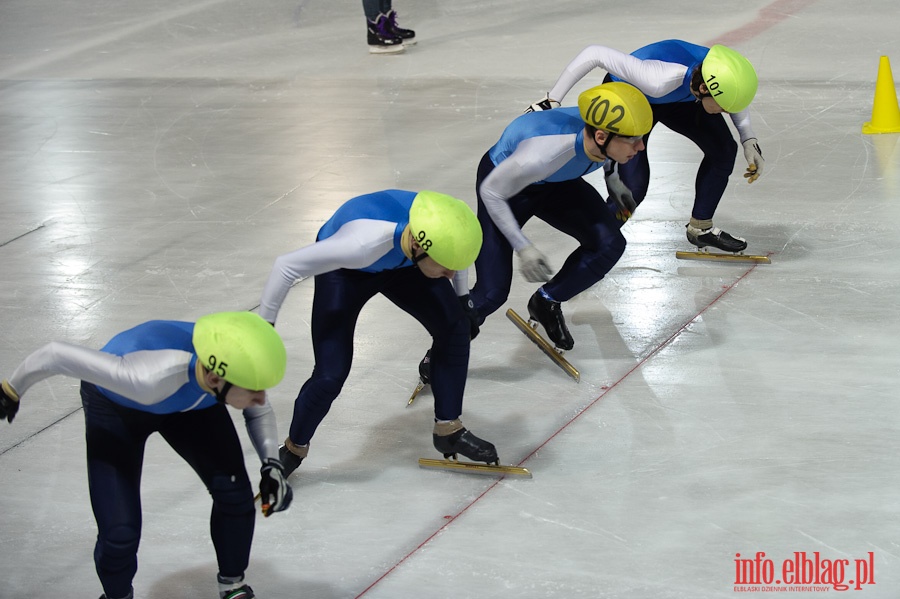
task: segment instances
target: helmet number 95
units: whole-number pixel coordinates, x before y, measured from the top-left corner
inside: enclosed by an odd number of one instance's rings
[[[218,362],[215,355],[210,355],[208,359],[208,369],[213,372],[217,375],[223,378],[226,376],[227,362]]]

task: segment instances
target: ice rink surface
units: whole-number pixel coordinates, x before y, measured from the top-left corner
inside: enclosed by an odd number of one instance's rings
[[[419,469],[418,457],[433,457],[430,394],[405,407],[429,336],[414,320],[380,297],[368,304],[358,327],[354,370],[293,480],[295,499],[289,512],[258,520],[248,580],[260,598],[336,599],[591,598],[681,599],[768,596],[786,585],[744,593],[736,560],[753,558],[780,571],[798,553],[828,561],[833,583],[869,578],[849,585],[852,598],[900,597],[900,411],[898,407],[900,316],[900,134],[862,135],[860,126],[871,118],[879,56],[889,55],[900,78],[900,5],[895,1],[775,0],[608,3],[577,1],[474,0],[395,2],[402,25],[416,29],[420,43],[398,56],[368,55],[360,2],[211,0],[182,2],[4,0],[0,5],[0,376],[7,376],[27,354],[53,339],[99,347],[119,331],[153,318],[193,320],[209,311],[254,309],[275,257],[312,242],[318,228],[346,198],[384,188],[435,189],[474,202],[475,168],[507,123],[544,94],[570,59],[589,43],[627,51],[664,38],[731,45],[752,60],[761,78],[751,117],[767,163],[761,180],[747,186],[742,155],[716,216],[717,226],[748,239],[752,253],[771,254],[772,265],[679,262],[700,154],[691,143],[659,126],[650,140],[651,192],[625,230],[629,249],[606,279],[564,306],[577,347],[567,355],[583,374],[576,385],[497,312],[473,344],[463,423],[497,445],[503,462],[530,468],[533,480],[481,477]],[[95,530],[87,495],[83,418],[76,381],[56,376],[30,390],[13,425],[0,424],[0,598],[96,597],[102,592],[91,562]],[[208,535],[209,496],[198,479],[158,436],[148,446],[143,483],[144,527],[136,598],[216,598],[214,553]],[[289,374],[270,396],[285,435],[296,392],[313,367],[309,338],[310,280],[292,290],[277,323],[289,350]],[[574,244],[535,220],[524,231],[559,266]],[[534,286],[517,275],[508,306],[522,312]],[[567,97],[602,81],[596,71]],[[251,446],[245,442],[248,468],[259,468]]]

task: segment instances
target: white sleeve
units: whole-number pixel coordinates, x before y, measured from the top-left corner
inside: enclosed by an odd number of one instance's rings
[[[566,67],[549,93],[549,98],[561,102],[574,85],[595,68],[602,68],[611,74],[628,82],[638,88],[645,94],[652,97],[661,97],[673,91],[682,85],[688,67],[683,65],[655,60],[644,60],[604,46],[592,45],[581,51]]]
[[[143,405],[151,405],[167,399],[189,380],[189,368],[193,353],[179,350],[150,350],[134,352],[121,357],[112,354],[67,343],[57,341],[49,343],[27,357],[17,368],[9,379],[9,383],[20,397],[31,387],[38,382],[55,375],[65,375],[95,384]]]
[[[733,123],[739,134],[741,144],[748,139],[755,138],[756,136],[751,126],[749,107],[742,112],[730,114]]]
[[[265,405],[259,406],[253,406],[242,410],[249,437],[257,453],[261,463],[270,458],[278,459],[278,449],[279,443],[275,413],[267,397]]]
[[[491,218],[507,239],[516,252],[530,244],[518,224],[507,201],[529,185],[545,179],[560,169],[575,156],[574,144],[577,137],[575,134],[536,137],[525,139],[517,146],[516,150],[498,165],[494,169],[481,184],[480,195]]]
[[[393,222],[364,219],[349,221],[331,236],[325,239],[277,258],[272,271],[265,285],[260,303],[259,314],[262,318],[270,322],[274,322],[291,286],[300,279],[343,268],[358,269],[372,264],[391,250],[393,246],[393,236],[397,223]]]

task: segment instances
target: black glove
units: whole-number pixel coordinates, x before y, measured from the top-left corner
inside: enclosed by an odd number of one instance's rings
[[[3,381],[2,386],[0,386],[0,419],[6,418],[9,423],[13,421],[19,408],[19,399],[14,394],[10,395],[7,391],[8,385],[8,381]]]
[[[261,469],[261,478],[259,488],[263,514],[266,518],[275,512],[283,511],[288,508],[293,498],[293,492],[284,475],[282,462],[274,458],[268,458],[264,463]]]
[[[476,338],[480,331],[479,320],[480,320],[478,312],[469,294],[457,297],[469,322],[470,328],[470,341]]]

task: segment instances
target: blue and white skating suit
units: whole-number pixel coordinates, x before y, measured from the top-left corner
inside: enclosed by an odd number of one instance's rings
[[[692,216],[700,220],[712,219],[734,167],[735,157],[738,149],[731,132],[721,114],[707,114],[690,90],[690,82],[693,72],[707,55],[709,48],[678,40],[665,40],[640,48],[629,55],[604,46],[592,45],[581,51],[566,67],[547,95],[554,100],[561,102],[576,83],[596,67],[609,72],[605,80],[624,81],[635,86],[645,94],[653,109],[654,123],[661,122],[672,130],[692,140],[705,154],[698,171]],[[617,167],[623,182],[630,188],[636,201],[640,203],[646,195],[649,184],[650,170],[647,153],[643,152],[627,163]],[[748,109],[729,115],[742,142],[755,137]]]
[[[356,197],[344,203],[320,229],[315,243],[278,257],[263,291],[259,315],[269,322],[275,322],[279,310],[290,288],[297,280],[340,269],[350,269],[373,273],[393,269],[409,267],[413,265],[403,252],[400,243],[401,234],[409,222],[409,210],[415,197],[415,192],[399,190],[385,190]],[[459,294],[463,296],[466,292],[464,283]]]
[[[483,157],[477,173],[478,216],[484,232],[484,244],[475,263],[477,278],[471,297],[482,319],[497,310],[507,300],[513,276],[512,253],[532,244],[521,229],[531,217],[536,216],[558,230],[577,239],[580,244],[553,278],[543,286],[545,292],[558,301],[566,301],[599,281],[620,258],[625,248],[625,240],[599,192],[582,178],[603,165],[585,151],[584,126],[577,108],[561,108],[548,111],[527,113],[516,118],[504,131],[499,140]]]
[[[465,272],[457,273],[452,284],[446,279],[429,279],[403,253],[401,240],[409,219],[409,210],[417,193],[403,190],[385,190],[353,198],[341,206],[320,230],[316,243],[278,257],[263,290],[259,315],[273,324],[289,290],[298,279],[313,276],[316,283],[310,322],[315,363],[311,378],[304,383],[296,399],[289,437],[296,445],[306,445],[338,396],[351,369],[354,331],[360,312],[368,300],[378,292],[418,320],[430,333],[434,342],[431,357],[431,383],[435,404],[435,417],[439,420],[454,420],[461,414],[469,354],[469,325],[455,292],[454,285],[465,295]]]
[[[81,379],[81,395],[85,418],[88,479],[92,508],[99,529],[93,559],[106,596],[128,597],[136,571],[142,521],[140,492],[144,447],[149,436],[157,432],[197,473],[214,500],[209,526],[221,576],[241,577],[248,565],[255,523],[252,487],[246,469],[240,440],[226,407],[215,400],[211,390],[200,384],[201,371],[192,344],[193,323],[173,321],[149,321],[117,335],[100,351],[61,342],[51,342],[27,357],[8,380],[20,398],[38,382],[56,374]],[[243,410],[248,432],[261,460],[278,457],[278,438],[274,413],[268,403]]]

